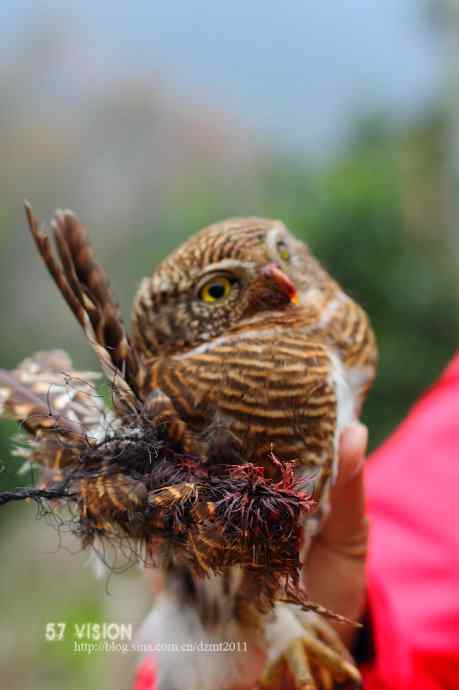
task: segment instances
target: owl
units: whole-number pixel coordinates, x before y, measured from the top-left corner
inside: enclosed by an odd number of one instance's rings
[[[329,511],[329,489],[337,473],[337,445],[342,430],[357,418],[375,374],[377,358],[375,339],[366,314],[325,271],[303,243],[297,240],[280,221],[253,218],[234,218],[203,229],[162,262],[152,276],[143,280],[134,302],[132,338],[142,357],[146,375],[142,393],[172,439],[210,464],[252,462],[274,476],[278,470],[272,456],[294,463],[296,473],[304,478],[318,503],[318,510],[305,523],[304,554]],[[165,581],[165,590],[146,627],[150,638],[166,642],[173,640],[249,640],[253,654],[184,658],[183,664],[163,653],[159,659],[159,690],[230,690],[254,687],[267,663],[261,687],[275,688],[275,660],[283,657],[299,688],[309,687],[307,664],[302,657],[309,652],[315,656],[326,622],[314,613],[302,617],[280,602],[263,621],[255,612],[247,617],[238,605],[243,589],[257,586],[237,567],[202,581],[182,569],[171,570]],[[329,661],[333,675],[358,678],[343,656],[343,649],[335,650],[342,657],[341,663]]]
[[[124,326],[107,277],[93,257],[84,229],[72,212],[57,212],[53,225],[59,261],[54,256],[48,241],[27,207],[29,225],[38,248],[59,289],[84,330],[113,388],[114,423],[128,414],[152,420],[160,441],[205,468],[212,483],[212,471],[251,465],[276,482],[288,464],[316,502],[315,512],[302,518],[302,559],[330,510],[329,492],[338,470],[338,443],[342,430],[358,417],[376,371],[378,349],[365,311],[346,295],[308,250],[280,221],[255,218],[235,218],[211,225],[193,236],[160,264],[150,277],[143,279],[135,299],[130,334]],[[158,648],[158,690],[276,690],[286,674],[297,689],[332,688],[335,681],[358,681],[359,673],[319,605],[303,611],[286,601],[286,590],[276,581],[268,608],[257,605],[263,580],[257,570],[240,564],[199,573],[185,561],[171,558],[158,579],[157,603],[143,627],[142,638]],[[33,419],[32,433],[38,432],[33,452],[55,475],[80,464],[79,445],[56,449],[55,417],[47,413],[50,396],[68,427],[60,433],[78,435],[81,424],[96,439],[101,410],[88,409],[85,396],[88,375],[78,375],[79,386],[70,395],[67,387],[48,392],[47,380],[55,386],[62,355],[53,353],[26,362],[13,375],[0,371],[0,412],[11,417]],[[82,483],[83,517],[115,507],[126,521],[133,510],[142,511],[150,494],[137,479],[117,474]],[[178,486],[152,494],[151,503],[157,506],[180,499]],[[185,482],[186,495],[195,496],[195,486]]]

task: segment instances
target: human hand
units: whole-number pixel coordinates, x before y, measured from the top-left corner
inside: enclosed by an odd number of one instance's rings
[[[368,437],[368,432],[365,426],[356,422],[343,431],[340,441],[339,474],[336,482],[331,491],[331,512],[322,530],[313,541],[307,556],[306,568],[308,589],[311,599],[327,608],[352,620],[358,620],[362,615],[365,602],[365,560],[367,548],[368,524],[365,516],[363,470]],[[355,627],[337,623],[337,629],[346,643],[351,642]]]

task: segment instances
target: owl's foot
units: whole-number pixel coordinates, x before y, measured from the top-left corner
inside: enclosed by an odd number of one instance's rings
[[[279,690],[279,688],[288,688],[294,690],[334,690],[338,688],[361,688],[361,679],[360,674],[347,649],[336,632],[326,620],[315,613],[306,622],[302,621],[305,630],[303,636],[291,641],[284,652],[267,667],[258,686],[258,690]]]

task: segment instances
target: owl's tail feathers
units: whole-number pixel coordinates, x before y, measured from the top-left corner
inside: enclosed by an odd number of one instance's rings
[[[104,372],[116,392],[114,404],[121,402],[133,410],[138,396],[138,378],[140,369],[137,354],[131,343],[123,322],[119,306],[110,286],[109,280],[104,270],[96,260],[85,228],[73,212],[57,210],[51,224],[55,245],[53,249],[48,235],[39,229],[37,221],[33,215],[30,205],[26,202],[25,207],[29,227],[39,252],[53,279],[69,307],[85,332]]]
[[[68,356],[64,352],[56,350],[48,352],[40,352],[25,360],[13,371],[0,370],[0,416],[20,423],[22,430],[28,432],[28,438],[21,438],[14,454],[25,458],[28,466],[37,464],[42,468],[41,477],[43,484],[60,479],[62,470],[76,461],[78,448],[94,442],[107,431],[107,427],[112,423],[112,414],[95,388],[94,381],[99,375],[91,372],[75,372]]]

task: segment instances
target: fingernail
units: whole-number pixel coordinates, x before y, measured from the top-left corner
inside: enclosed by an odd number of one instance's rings
[[[368,440],[368,428],[360,422],[356,422],[354,429],[354,433],[352,441],[353,450],[352,452],[356,459],[356,463],[353,470],[350,474],[349,480],[353,480],[362,472],[365,462],[366,457],[365,457]]]
[[[368,427],[361,422],[360,421],[356,423],[356,432],[358,431],[359,436],[360,436],[359,440],[361,445],[364,449],[365,453],[368,441]]]

